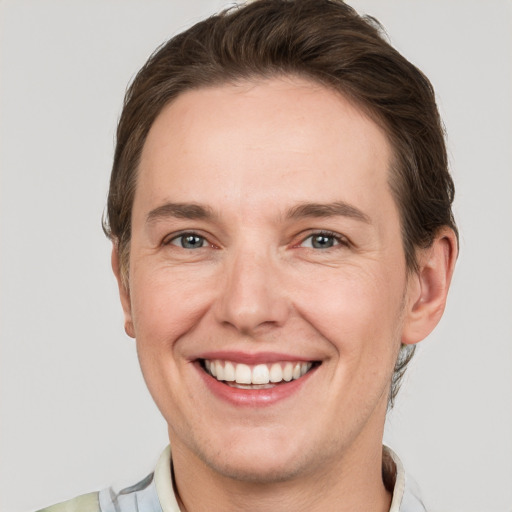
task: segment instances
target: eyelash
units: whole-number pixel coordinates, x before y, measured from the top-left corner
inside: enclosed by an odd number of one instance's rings
[[[171,243],[182,238],[182,240],[187,237],[196,237],[202,239],[203,245],[197,248],[203,248],[205,243],[208,245],[213,246],[208,241],[206,237],[197,233],[193,231],[185,231],[187,232],[182,232],[169,238],[165,239],[162,244],[165,245],[179,245]],[[188,249],[185,247],[183,247],[183,240],[181,244],[181,248]]]
[[[316,231],[312,232],[306,237],[302,239],[298,246],[302,246],[306,240],[311,239],[315,237],[321,237],[332,238],[337,244],[327,248],[320,249],[320,248],[309,247],[312,249],[323,251],[330,249],[337,246],[349,247],[350,244],[346,237],[343,236],[338,233],[330,231],[325,230]]]
[[[324,237],[333,239],[336,243],[329,247],[323,248],[308,247],[316,250],[325,251],[339,245],[340,246],[348,247],[350,244],[346,237],[334,232],[325,230],[321,230],[312,232],[293,247],[300,247],[309,239],[313,240],[314,237]],[[186,231],[188,232],[183,232],[164,240],[162,245],[181,245],[181,248],[193,250],[190,248],[183,247],[183,240],[181,244],[173,244],[173,242],[186,237],[196,237],[202,239],[203,245],[195,249],[203,248],[205,243],[211,247],[213,246],[208,241],[206,237],[193,231]]]

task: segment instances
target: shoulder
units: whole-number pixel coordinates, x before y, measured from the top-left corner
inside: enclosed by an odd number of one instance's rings
[[[103,489],[99,494],[100,512],[162,512],[159,498],[155,484],[153,472],[141,481],[134,485],[116,492],[111,488]]]
[[[163,507],[168,512],[179,512],[180,510],[175,497],[172,483],[170,446],[168,446],[160,456],[155,472],[150,474],[135,485],[116,491],[111,487],[105,488],[98,492],[89,493],[61,503],[40,510],[37,512],[162,512]]]
[[[37,512],[161,512],[159,500],[154,483],[153,474],[149,474],[146,478],[134,485],[116,492],[111,488],[106,488],[100,491],[79,496],[75,498],[40,510]]]
[[[94,492],[83,495],[77,497],[67,501],[42,509],[37,512],[100,512],[99,499],[99,492]]]

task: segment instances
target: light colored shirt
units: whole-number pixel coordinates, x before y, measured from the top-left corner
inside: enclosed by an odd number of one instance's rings
[[[91,493],[42,510],[39,512],[181,512],[175,495],[171,470],[171,450],[168,446],[161,455],[154,471],[143,480],[135,485],[117,492],[110,488],[104,489],[98,493]],[[387,474],[385,480],[394,482],[392,491],[393,495],[390,512],[427,512],[419,496],[418,488],[413,479],[406,475],[403,465],[397,455],[387,447],[383,447],[384,471],[394,471],[394,474]]]

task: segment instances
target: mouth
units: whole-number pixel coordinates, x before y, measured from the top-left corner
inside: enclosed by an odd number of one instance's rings
[[[290,382],[299,380],[305,376],[321,363],[317,361],[284,361],[268,363],[262,363],[254,365],[239,363],[233,361],[216,359],[212,360],[208,359],[200,359],[199,363],[202,369],[210,376],[216,380],[232,388],[248,390],[254,389],[255,390],[270,389]]]

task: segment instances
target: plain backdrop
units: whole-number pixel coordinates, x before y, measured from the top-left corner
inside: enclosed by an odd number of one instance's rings
[[[165,424],[147,392],[139,370],[133,341],[125,335],[116,286],[110,267],[110,246],[100,230],[114,145],[114,132],[126,85],[153,50],[166,39],[226,4],[219,0],[6,0],[0,2],[0,399],[0,511],[25,512],[101,487],[134,483],[151,471],[167,440]],[[387,426],[386,441],[397,451],[422,488],[430,512],[511,512],[512,508],[512,2],[504,0],[358,0],[352,5],[377,17],[383,23],[393,44],[428,75],[435,87],[446,126],[451,165],[457,188],[455,211],[461,231],[461,252],[446,313],[435,333],[423,342]]]

